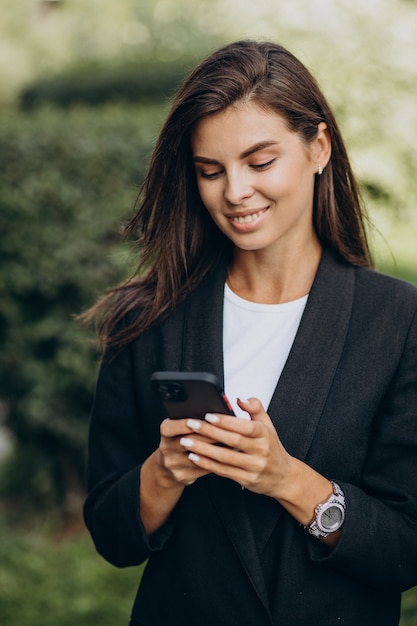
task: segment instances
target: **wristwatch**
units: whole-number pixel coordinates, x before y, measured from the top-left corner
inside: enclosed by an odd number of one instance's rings
[[[346,510],[344,493],[339,485],[333,481],[331,481],[333,488],[333,493],[326,502],[318,504],[315,510],[315,516],[312,522],[308,525],[304,527],[309,533],[317,538],[327,537],[330,534],[335,532],[341,528],[345,518],[345,510]]]

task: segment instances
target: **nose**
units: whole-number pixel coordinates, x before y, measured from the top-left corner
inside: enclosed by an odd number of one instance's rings
[[[227,202],[233,205],[239,205],[246,199],[252,196],[254,190],[247,175],[242,172],[232,172],[227,174],[225,179],[226,181],[224,195]]]

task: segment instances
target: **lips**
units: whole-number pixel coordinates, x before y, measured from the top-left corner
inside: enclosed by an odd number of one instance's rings
[[[229,220],[235,223],[242,224],[248,224],[255,221],[268,209],[264,208],[255,212],[244,214],[246,215],[228,216]]]

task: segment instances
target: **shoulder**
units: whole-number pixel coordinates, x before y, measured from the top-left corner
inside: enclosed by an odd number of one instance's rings
[[[357,267],[355,270],[355,279],[356,291],[367,300],[376,299],[379,301],[384,301],[387,306],[396,305],[412,309],[417,307],[417,286],[406,281],[380,272],[369,268],[363,268]]]
[[[397,326],[404,329],[417,322],[417,287],[410,283],[370,268],[351,265],[329,250],[324,250],[314,292],[316,296],[315,302],[321,299],[331,300],[334,307],[341,309],[351,308],[353,317],[368,324],[374,322],[383,326]]]
[[[371,269],[355,268],[355,282],[352,313],[352,322],[358,324],[360,329],[372,328],[374,333],[381,338],[387,347],[394,352],[398,348],[403,345],[407,337],[415,344],[417,337],[417,287],[407,282]]]
[[[417,286],[411,283],[369,267],[356,266],[349,263],[333,251],[326,248],[323,251],[322,260],[320,265],[318,274],[321,278],[320,282],[339,286],[345,290],[348,286],[353,288],[357,295],[369,301],[372,297],[390,299],[397,298],[403,302],[409,302],[411,306],[417,304]]]

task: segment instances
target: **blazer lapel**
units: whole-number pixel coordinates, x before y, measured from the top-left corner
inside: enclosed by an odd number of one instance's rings
[[[293,345],[269,407],[269,412],[283,444],[290,453],[300,459],[305,460],[334,377],[344,344],[351,316],[355,275],[354,268],[336,259],[331,253],[325,250]]]
[[[207,277],[197,288],[186,302],[185,317],[183,332],[182,359],[182,371],[205,371],[215,374],[224,385],[223,362],[223,339],[222,335],[224,283],[226,278],[226,268],[222,264],[215,272],[214,276]]]

